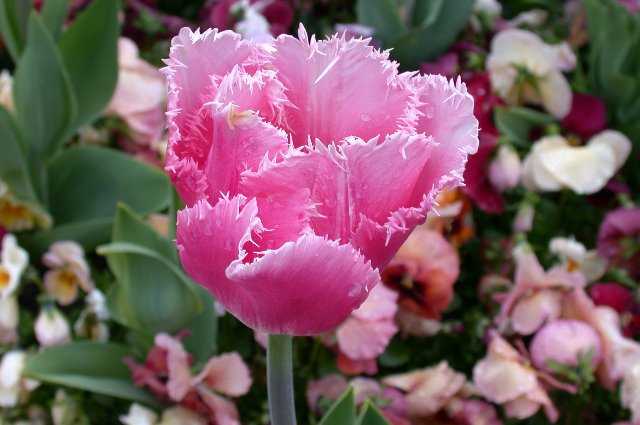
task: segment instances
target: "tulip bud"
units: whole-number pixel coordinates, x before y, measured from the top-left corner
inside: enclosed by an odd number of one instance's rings
[[[502,192],[503,191],[514,188],[519,183],[521,172],[521,161],[516,151],[510,147],[502,145],[498,149],[498,153],[490,165],[489,170],[489,179],[496,189]]]
[[[530,346],[531,357],[534,365],[542,370],[549,370],[549,360],[571,367],[579,366],[580,357],[592,352],[591,365],[595,368],[600,361],[602,353],[599,336],[593,328],[584,322],[573,320],[556,320],[545,325],[535,336]]]
[[[41,346],[45,347],[64,344],[70,340],[70,328],[68,323],[64,316],[55,308],[49,309],[42,309],[37,318],[35,324],[35,330],[36,338]]]

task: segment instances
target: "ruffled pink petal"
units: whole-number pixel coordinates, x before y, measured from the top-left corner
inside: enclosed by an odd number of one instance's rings
[[[200,373],[194,378],[193,385],[204,383],[211,389],[222,394],[234,397],[242,396],[248,392],[252,382],[249,369],[238,353],[233,352],[220,355],[211,358]]]
[[[366,140],[376,136],[389,134],[405,125],[411,112],[408,103],[413,94],[403,78],[397,75],[397,64],[388,60],[388,53],[378,51],[368,44],[369,40],[353,39],[348,40],[344,37],[335,36],[327,40],[317,41],[313,35],[310,40],[301,25],[298,39],[287,35],[280,35],[274,45],[276,49],[272,63],[285,87],[292,106],[286,109],[287,123],[296,146],[305,145],[309,137],[313,142],[316,138],[326,143],[340,140],[348,136],[356,136]]]
[[[241,39],[239,35],[229,31],[208,30],[202,33],[184,27],[177,36],[173,38],[170,57],[166,62],[167,66],[162,70],[167,79],[169,96],[168,101],[168,114],[169,142],[167,152],[166,169],[184,200],[189,204],[202,196],[202,173],[203,163],[207,157],[212,139],[211,129],[212,107],[206,104],[214,99],[217,87],[224,75],[236,67],[249,71],[254,71],[258,64],[265,62],[265,53],[261,48]]]
[[[167,382],[167,389],[169,397],[174,401],[181,401],[187,394],[191,386],[191,377],[189,355],[185,350],[180,341],[165,334],[158,334],[155,338],[155,345],[166,350],[166,359],[169,378]]]
[[[463,174],[468,155],[476,154],[478,147],[478,120],[473,116],[474,102],[473,97],[467,92],[466,85],[459,80],[455,82],[439,75],[427,75],[413,78],[412,82],[419,104],[418,110],[420,115],[415,127],[416,131],[424,133],[434,138],[436,145],[431,155],[438,160],[431,162],[429,167],[424,170],[426,180],[436,182],[439,189],[461,185],[463,181]]]
[[[287,242],[277,249],[264,252],[250,263],[243,262],[245,255],[243,247],[250,239],[252,233],[262,231],[255,199],[246,203],[242,196],[230,199],[223,198],[213,207],[205,200],[180,212],[178,216],[177,242],[183,266],[194,279],[202,284],[233,314],[250,327],[271,333],[305,335],[321,333],[333,328],[364,301],[368,292],[379,280],[378,274],[353,247],[310,234],[303,235],[294,242]],[[333,300],[330,304],[318,303],[323,299]]]
[[[233,103],[241,111],[249,110],[257,112],[264,119],[282,128],[284,121],[283,109],[285,105],[290,105],[283,84],[278,80],[276,72],[271,70],[260,70],[251,75],[243,70],[237,65],[231,72],[223,77],[217,89],[214,102],[222,105]]]
[[[384,352],[391,339],[397,332],[397,327],[392,320],[363,320],[355,317],[351,317],[338,327],[336,334],[338,345],[341,351],[350,358],[355,360],[370,359],[374,359]]]
[[[239,110],[232,104],[218,109],[214,113],[211,138],[212,142],[208,156],[205,171],[210,199],[214,200],[218,198],[221,193],[237,194],[240,176],[242,172],[248,169],[256,170],[265,156],[273,158],[276,154],[286,152],[288,148],[288,140],[285,133],[264,121],[252,112]]]

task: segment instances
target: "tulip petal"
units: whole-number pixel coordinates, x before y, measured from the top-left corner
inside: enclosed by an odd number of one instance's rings
[[[231,199],[223,198],[213,207],[205,200],[180,212],[178,216],[177,241],[183,265],[189,274],[208,289],[236,317],[252,328],[271,333],[283,333],[299,335],[317,334],[333,328],[364,301],[369,291],[379,280],[378,272],[352,247],[311,234],[305,234],[294,242],[287,242],[277,249],[264,252],[250,263],[243,262],[246,258],[245,244],[250,241],[252,233],[262,233],[256,199],[246,202],[244,197],[240,196]],[[332,300],[327,305],[317,301]]]
[[[327,40],[317,41],[313,35],[310,40],[301,25],[298,39],[288,35],[280,35],[274,45],[276,50],[272,64],[278,73],[278,77],[283,83],[292,106],[287,108],[287,122],[296,146],[307,144],[308,137],[312,140],[319,139],[325,143],[337,141],[349,136],[356,136],[366,140],[376,136],[390,134],[405,125],[412,113],[408,104],[412,94],[405,82],[406,78],[399,78],[396,63],[388,60],[388,52],[379,52],[369,45],[367,40],[335,36]]]

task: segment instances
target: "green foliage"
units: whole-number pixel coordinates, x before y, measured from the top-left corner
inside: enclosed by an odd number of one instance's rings
[[[62,32],[62,28],[68,11],[69,0],[46,0],[43,5],[41,13],[43,21],[54,39],[57,40]]]
[[[82,126],[90,123],[104,110],[111,98],[117,82],[118,70],[117,43],[120,30],[118,20],[119,0],[94,0],[90,6],[75,20],[73,24],[62,36],[59,43],[60,51],[72,85],[78,106],[78,113],[73,122],[73,132]]]
[[[142,389],[135,387],[131,381],[129,368],[124,364],[123,359],[131,354],[127,347],[113,343],[75,342],[69,344],[45,349],[29,357],[26,364],[24,372],[26,376],[43,382],[66,386],[133,401],[153,406],[158,404],[154,398]]]
[[[9,52],[15,61],[20,57],[24,47],[26,35],[27,22],[31,8],[31,0],[3,0],[0,4],[0,32]]]
[[[121,205],[118,209],[113,228],[112,243],[98,247],[98,253],[107,257],[108,265],[118,281],[110,297],[110,307],[118,321],[142,334],[153,335],[159,332],[175,333],[184,329],[189,329],[190,335],[184,343],[198,359],[204,360],[214,352],[216,341],[216,316],[214,310],[213,301],[206,291],[198,286],[185,275],[179,265],[174,243],[156,232],[139,218],[130,208]]]
[[[34,152],[39,160],[44,160],[58,151],[64,142],[77,111],[77,106],[68,73],[64,66],[60,53],[40,16],[34,12],[30,15],[26,49],[17,64],[14,83],[14,97],[18,124],[29,149]]]
[[[507,138],[510,142],[522,147],[529,147],[532,142],[530,135],[532,129],[549,125],[555,122],[554,118],[547,114],[527,108],[521,107],[499,107],[495,109],[494,116],[495,123],[501,135]]]
[[[423,62],[435,59],[446,51],[466,25],[471,14],[473,6],[473,0],[458,0],[454,1],[436,0],[416,0],[412,7],[396,0],[358,0],[356,7],[358,22],[374,28],[376,37],[382,42],[385,48],[393,48],[392,56],[399,61],[404,68],[415,69]],[[411,17],[410,22],[403,22],[402,16]]]
[[[371,401],[367,400],[364,404],[359,414],[357,412],[353,388],[349,388],[329,409],[327,413],[320,422],[319,425],[388,425],[389,423]]]

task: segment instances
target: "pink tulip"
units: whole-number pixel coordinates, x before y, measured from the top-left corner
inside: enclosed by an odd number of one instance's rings
[[[210,290],[225,308],[250,327],[270,333],[301,335],[317,334],[334,328],[362,303],[379,279],[378,269],[387,263],[415,226],[424,221],[439,191],[460,185],[467,156],[477,149],[477,121],[473,116],[473,100],[462,83],[450,82],[443,77],[397,73],[397,64],[362,40],[336,37],[318,42],[301,27],[298,39],[283,34],[270,44],[248,42],[232,31],[192,31],[185,28],[173,40],[166,74],[169,86],[169,140],[166,169],[187,205],[178,215],[177,242],[183,266],[194,279]]]

